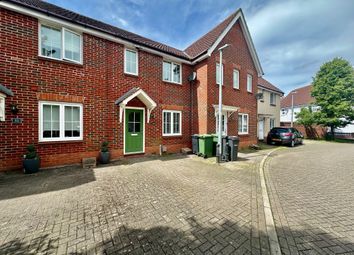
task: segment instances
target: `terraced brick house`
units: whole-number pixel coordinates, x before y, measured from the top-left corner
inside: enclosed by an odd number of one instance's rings
[[[238,10],[209,32],[183,51],[45,2],[37,0],[2,0],[0,4],[0,83],[2,87],[0,94],[0,171],[21,168],[21,159],[27,144],[35,144],[41,158],[41,166],[46,167],[78,163],[85,157],[97,157],[102,141],[109,141],[113,160],[135,154],[147,154],[158,153],[162,144],[169,152],[178,152],[182,147],[191,147],[191,135],[195,133],[215,133],[217,128],[218,81],[223,83],[223,133],[230,135],[240,135],[241,147],[257,142],[257,80],[263,73],[242,12]],[[218,62],[218,48],[226,43],[232,44],[223,53],[223,63]],[[223,80],[216,74],[220,65],[223,70]]]
[[[280,127],[280,105],[281,99],[284,94],[284,92],[263,78],[259,78],[258,83],[258,92],[260,96],[258,103],[258,140],[265,140],[270,130],[274,127]]]

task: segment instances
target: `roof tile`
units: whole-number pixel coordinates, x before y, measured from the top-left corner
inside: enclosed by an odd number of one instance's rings
[[[285,97],[281,100],[281,106],[282,108],[291,107],[292,103],[291,104],[292,99],[291,98],[292,93],[296,92],[295,93],[293,97],[294,101],[294,106],[307,105],[308,105],[314,102],[315,100],[311,95],[312,85],[306,85],[308,86],[301,87],[293,90]]]

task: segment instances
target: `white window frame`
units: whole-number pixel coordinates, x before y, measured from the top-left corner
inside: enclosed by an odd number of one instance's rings
[[[6,95],[5,95],[1,93],[0,94],[0,121],[5,121],[5,116],[6,114],[5,109],[6,111],[5,105]]]
[[[218,66],[220,69],[220,64],[218,61],[216,64],[215,74],[216,76],[215,75],[216,79],[216,84],[219,85],[220,85],[220,81],[218,81],[218,74],[219,76]],[[221,76],[220,80],[221,78],[221,84],[224,85],[224,64],[222,64]]]
[[[178,136],[182,135],[182,111],[170,110],[163,110],[162,113],[162,132],[163,136]],[[171,127],[171,133],[164,133],[164,112],[171,113],[171,121],[170,119]],[[174,127],[173,117],[174,113],[179,113],[180,118],[179,121],[180,124],[179,133],[173,133],[173,125]]]
[[[165,60],[163,60],[162,65],[162,80],[165,82],[177,84],[182,84],[182,64],[176,62]],[[173,65],[177,65],[180,66],[180,76],[179,78],[180,82],[177,82],[172,79],[174,79],[173,70]],[[164,80],[164,66],[163,64],[165,63],[169,63],[171,67],[170,70],[170,80]]]
[[[38,29],[38,43],[39,41],[38,50],[38,55],[41,57],[56,60],[81,64],[83,63],[83,39],[82,34],[78,33],[74,31],[58,25],[47,23],[39,23]],[[41,45],[42,43],[41,29],[42,25],[48,27],[62,31],[61,32],[61,49],[60,58],[56,58],[48,56],[42,55]],[[78,35],[80,38],[80,61],[73,60],[68,58],[65,58],[65,31]]]
[[[228,126],[228,120],[227,113],[223,112],[222,111],[222,116],[224,116],[224,130],[222,130],[222,134],[225,135],[227,135],[228,129],[227,124]],[[216,113],[215,117],[216,121],[216,126],[215,130],[218,135],[219,129],[219,121],[218,119],[219,113]]]
[[[78,103],[55,102],[52,101],[40,101],[39,104],[39,142],[45,142],[66,141],[79,141],[83,140],[83,105]],[[44,138],[43,135],[43,105],[55,105],[60,107],[59,110],[59,123],[60,137],[50,138]],[[79,107],[80,111],[80,136],[78,137],[65,137],[65,106],[72,106]]]
[[[241,115],[241,130],[242,130],[240,133],[239,128],[240,128],[238,125],[238,134],[242,135],[249,134],[249,114],[243,113],[238,113],[238,115],[237,122],[238,120],[238,119]],[[243,126],[244,116],[247,116],[247,130],[245,133],[243,130]]]
[[[247,92],[251,92],[252,94],[253,88],[252,89],[253,85],[252,87],[253,83],[253,76],[251,74],[247,74]]]
[[[234,69],[233,72],[233,88],[235,89],[239,89],[240,87],[240,82],[239,84],[240,78],[240,73],[238,69]],[[235,75],[237,75],[237,80],[235,79]]]
[[[132,75],[138,76],[139,71],[138,70],[138,58],[139,60],[138,55],[138,51],[133,49],[127,48],[125,48],[124,53],[124,73]],[[127,71],[127,55],[126,55],[128,51],[130,52],[134,52],[136,55],[136,73],[130,72]]]
[[[270,105],[275,106],[276,104],[276,93],[270,92]],[[272,97],[274,100],[275,101],[272,101]]]

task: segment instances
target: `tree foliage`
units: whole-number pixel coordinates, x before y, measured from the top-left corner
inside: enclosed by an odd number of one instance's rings
[[[296,123],[300,125],[302,125],[306,127],[309,127],[316,123],[315,121],[314,114],[312,111],[312,109],[310,105],[308,108],[302,108],[299,113],[296,113]]]
[[[336,58],[322,65],[313,80],[312,96],[315,98],[315,104],[320,107],[320,110],[314,114],[314,121],[318,124],[326,126],[331,128],[331,132],[333,133],[335,128],[339,127],[343,127],[350,123],[354,120],[354,70],[349,62],[341,58]]]

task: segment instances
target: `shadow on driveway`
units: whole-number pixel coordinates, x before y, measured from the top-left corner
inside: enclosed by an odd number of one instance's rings
[[[11,172],[0,175],[0,200],[26,196],[60,190],[67,189],[91,182],[95,181],[94,171],[91,169],[83,169],[78,166],[72,166],[68,167],[64,167],[39,171],[38,173],[26,175],[19,172]]]

